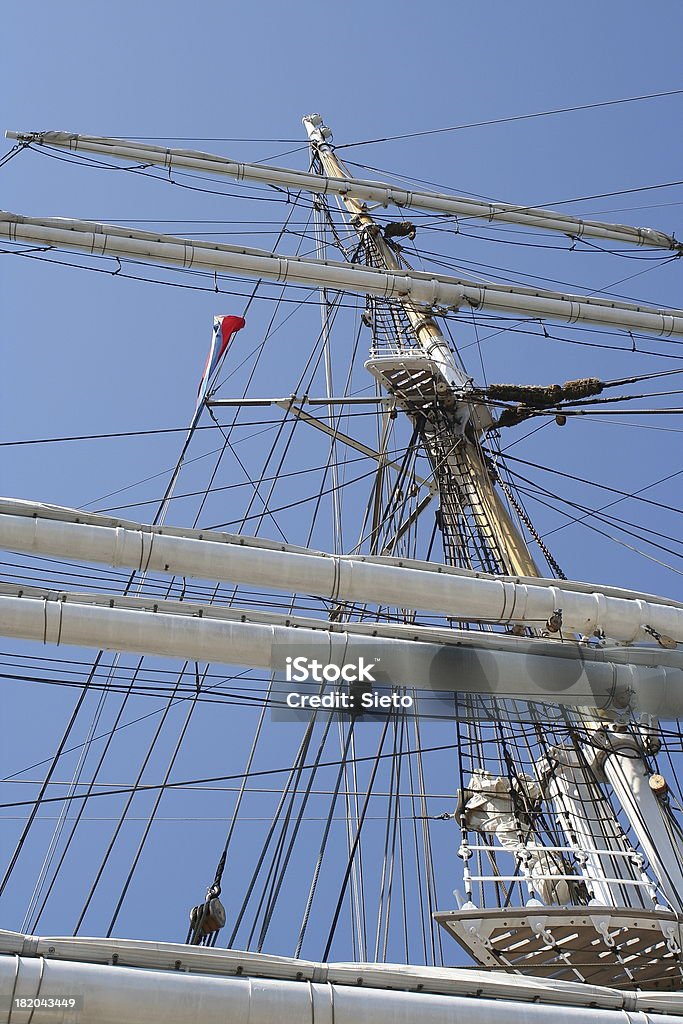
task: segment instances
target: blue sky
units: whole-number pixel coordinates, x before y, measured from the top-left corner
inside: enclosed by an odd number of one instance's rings
[[[184,144],[244,159],[307,166],[301,115],[320,110],[340,144],[678,88],[683,16],[678,2],[530,3],[348,3],[339,7],[310,3],[121,0],[117,3],[7,1],[3,9],[6,38],[0,72],[4,128],[167,138],[288,140],[257,142],[198,141]],[[184,426],[191,416],[214,313],[240,312],[238,302],[206,294],[148,285],[5,256],[0,287],[3,315],[0,432],[4,440]],[[546,204],[680,179],[682,95],[649,101],[358,147],[345,152],[358,164],[433,181],[451,189],[523,203]],[[106,220],[187,220],[197,233],[200,219],[240,218],[241,201],[193,194],[128,175],[87,170],[28,152],[0,169],[1,207],[18,213]],[[181,442],[176,434],[140,439],[15,449],[0,454],[3,493],[64,504],[108,508],[104,495],[173,465]],[[680,468],[679,418],[670,418],[665,431],[606,424],[574,423],[563,433],[551,428],[517,449],[519,455],[630,491]],[[467,260],[570,283],[579,291],[606,288],[657,305],[681,306],[680,263],[623,281],[648,267],[620,257],[547,251],[465,238],[455,251]],[[663,359],[611,354],[513,336],[482,347],[487,379],[540,383],[594,374],[613,377],[677,365]],[[680,575],[576,526],[555,533],[552,547],[571,578],[594,578],[678,597]],[[64,695],[55,687],[32,687],[42,709],[36,717],[19,683],[7,695],[3,772],[45,757],[65,710]],[[683,237],[681,187],[564,205],[563,210],[660,228]],[[282,328],[259,387],[290,393],[300,339]],[[28,883],[43,854],[39,844],[26,855],[18,888],[8,891],[4,924],[19,927]],[[184,903],[200,897],[221,829],[212,832],[201,871],[182,890]],[[651,493],[664,505],[680,506],[681,486],[675,481]],[[178,938],[175,905],[150,932]],[[239,343],[255,345],[267,316],[257,311]],[[150,502],[160,494],[163,477],[126,493]],[[565,522],[541,506],[530,506],[545,531]],[[65,897],[58,899],[48,926],[65,929]],[[677,524],[662,510],[647,521],[668,534]],[[245,374],[228,362],[224,395]],[[173,514],[187,525],[198,507],[190,501]],[[174,832],[173,840],[186,858],[193,856],[193,843]],[[202,462],[187,471],[188,490],[202,478]],[[247,237],[247,244],[269,247],[273,234]],[[212,722],[215,749],[225,744],[225,729]],[[187,776],[205,771],[190,758],[182,764]],[[225,501],[211,522],[233,519]],[[642,522],[645,512],[630,504],[623,512]],[[120,856],[123,863],[136,839],[133,828]],[[152,504],[122,514],[145,519]],[[582,491],[581,500],[597,505],[601,495]],[[478,375],[482,368],[469,349],[468,364]],[[5,826],[10,849],[18,823]],[[168,887],[179,884],[175,875],[161,872]],[[242,479],[233,463],[224,480]],[[141,929],[133,910],[125,926]],[[211,448],[208,440],[199,439],[198,455]],[[30,713],[33,727],[20,735]]]

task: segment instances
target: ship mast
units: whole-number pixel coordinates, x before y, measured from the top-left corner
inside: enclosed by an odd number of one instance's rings
[[[460,938],[475,935],[475,944],[464,942],[477,954],[477,944],[491,942],[485,931],[470,923],[480,909],[473,904],[469,862],[474,851],[467,840],[468,826],[483,835],[494,835],[502,847],[513,851],[527,883],[531,915],[519,924],[533,936],[543,935],[556,961],[556,943],[545,921],[540,927],[534,916],[540,895],[546,904],[574,904],[577,890],[564,854],[571,851],[578,859],[591,902],[600,908],[631,908],[642,902],[642,891],[634,904],[633,865],[641,876],[634,881],[650,893],[655,911],[665,905],[677,915],[683,913],[683,856],[651,785],[642,740],[652,741],[652,731],[630,730],[602,719],[598,710],[585,708],[583,716],[597,720],[591,732],[606,749],[600,760],[587,745],[550,747],[548,759],[536,766],[541,786],[522,775],[520,766],[508,779],[475,769],[468,789],[462,792],[458,810],[470,910],[463,927],[452,916],[441,919]],[[446,561],[501,573],[529,576],[540,575],[523,538],[513,524],[496,491],[479,440],[485,408],[467,403],[469,380],[460,369],[429,308],[400,300],[422,356],[395,350],[383,355],[374,350],[366,365],[415,421],[439,485]],[[368,263],[396,273],[403,268],[395,249],[360,199],[342,194],[341,199],[364,246]],[[314,155],[327,178],[343,179],[348,173],[334,151],[331,131],[316,113],[303,119]],[[538,846],[533,816],[520,810],[521,804],[540,803],[543,794],[554,809],[568,849]],[[599,804],[599,781],[610,785],[646,856],[636,854],[609,805],[603,805],[601,824],[590,811]],[[570,954],[585,946],[586,928],[574,944],[567,943],[559,956],[570,966]],[[608,945],[612,944],[609,917],[591,925]],[[469,511],[478,538],[469,546],[463,527]],[[669,944],[669,955],[678,956],[670,920],[662,929]],[[397,236],[414,237],[415,229],[406,222],[394,226]],[[426,377],[434,379],[430,402],[424,402]],[[474,566],[472,546],[484,564]],[[560,608],[554,614],[559,629],[563,616]],[[658,884],[648,879],[646,862]],[[484,819],[476,808],[485,807]]]
[[[496,491],[479,443],[482,419],[486,421],[486,409],[467,402],[467,392],[471,382],[456,361],[451,349],[427,306],[398,300],[417,342],[417,352],[374,353],[365,365],[403,406],[416,424],[430,459],[441,496],[444,545],[448,561],[468,567],[527,577],[540,575],[527,546]],[[385,270],[398,272],[403,268],[394,249],[386,239],[364,203],[351,196],[343,196],[343,201],[368,255],[368,261]],[[320,114],[303,118],[313,153],[320,161],[325,175],[331,178],[345,178],[347,173],[331,145],[331,130],[322,124]]]
[[[316,173],[237,163],[217,157],[68,133],[10,134],[23,145],[46,145],[144,161],[168,168],[206,169],[237,178],[309,190],[316,198],[316,260],[79,221],[0,215],[0,232],[11,241],[39,242],[122,259],[129,256],[172,266],[195,267],[321,287],[326,400],[334,405],[327,300],[332,291],[352,290],[366,298],[365,322],[373,334],[366,367],[390,398],[377,401],[404,412],[431,466],[429,485],[439,496],[445,567],[375,557],[378,548],[355,560],[342,555],[341,508],[334,486],[335,544],[330,555],[278,543],[168,528],[157,529],[61,509],[0,505],[0,537],[11,549],[54,554],[86,551],[97,562],[297,590],[333,603],[329,620],[240,609],[145,600],[0,587],[1,632],[32,639],[221,661],[275,668],[274,648],[324,636],[335,657],[373,638],[392,664],[394,685],[405,688],[421,678],[433,689],[464,694],[470,721],[455,721],[467,771],[453,816],[460,828],[465,906],[436,915],[440,924],[486,966],[628,986],[651,982],[659,970],[666,986],[681,987],[679,959],[683,862],[666,797],[666,783],[655,771],[658,714],[680,715],[682,606],[641,595],[542,579],[527,542],[498,491],[495,468],[481,440],[494,424],[484,392],[475,388],[438,324],[438,316],[465,307],[554,318],[666,335],[683,334],[683,313],[587,296],[576,296],[413,271],[396,240],[415,234],[409,221],[384,224],[373,216],[372,203],[487,217],[535,228],[682,251],[674,237],[645,229],[583,221],[552,212],[405,190],[352,177],[334,150],[330,130],[316,113],[304,118]],[[358,249],[347,263],[327,260],[322,228],[334,195],[358,236]],[[373,622],[339,609],[373,603],[406,611],[432,609],[450,621],[444,628]],[[378,452],[316,421],[318,428],[377,461],[380,469],[403,470]],[[518,724],[507,698],[542,702],[545,710]],[[270,402],[305,420],[293,397]],[[584,967],[598,947],[600,959],[589,978]],[[423,502],[410,515],[411,524],[428,504]],[[374,538],[382,511],[375,502]]]

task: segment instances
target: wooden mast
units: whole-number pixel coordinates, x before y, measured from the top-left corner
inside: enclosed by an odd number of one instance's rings
[[[455,463],[455,476],[462,499],[469,500],[474,520],[483,539],[498,555],[502,562],[501,569],[510,574],[529,577],[541,575],[521,534],[516,527],[495,488],[477,442],[462,431],[448,458]],[[403,300],[402,304],[418,344],[429,358],[438,360],[460,406],[464,409],[463,425],[472,419],[474,408],[461,398],[470,381],[457,365],[447,342],[428,308]],[[369,232],[387,270],[400,271],[402,267],[393,249],[382,236],[365,203],[344,195],[343,201],[359,233]],[[310,115],[303,120],[313,148],[322,163],[326,175],[332,178],[344,178],[348,173],[330,145],[331,131],[323,125],[320,115]]]

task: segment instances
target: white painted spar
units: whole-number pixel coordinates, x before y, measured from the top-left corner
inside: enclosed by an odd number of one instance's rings
[[[607,907],[623,907],[627,905],[629,889],[618,883],[619,879],[632,880],[631,863],[625,855],[627,846],[621,825],[602,806],[600,816],[593,813],[593,807],[600,806],[601,794],[596,780],[586,767],[590,762],[585,751],[568,745],[552,748],[552,769],[545,774],[546,788],[545,799],[552,803],[553,814],[565,836],[568,846],[575,851],[577,865],[597,903]]]
[[[681,863],[680,836],[672,831],[670,815],[665,814],[662,804],[649,785],[651,774],[643,760],[642,751],[632,733],[611,732],[606,734],[604,745],[607,754],[602,765],[603,772],[614,792],[618,803],[624,810],[640,848],[643,852],[669,904],[679,915],[683,915],[683,867]]]
[[[13,242],[25,242],[71,249],[95,256],[129,257],[189,268],[235,273],[297,285],[328,288],[398,299],[433,310],[456,310],[461,306],[572,323],[581,321],[601,326],[653,333],[666,337],[683,334],[683,310],[655,308],[592,296],[559,293],[541,289],[474,281],[443,274],[403,269],[399,272],[371,269],[355,264],[290,256],[286,257],[262,250],[142,231],[128,227],[63,218],[33,218],[5,211],[0,211],[0,237]]]
[[[471,1024],[567,1024],[568,1017],[572,1024],[631,1024],[634,1015],[623,1010],[559,1007],[497,1000],[324,983],[248,977],[210,977],[178,971],[154,971],[101,963],[70,963],[51,959],[1,956],[0,961],[0,993],[19,1001],[39,998],[41,992],[62,1000],[76,996],[83,1008],[82,1019],[103,1024],[243,1024],[247,1021],[297,1024],[389,1024],[419,1020],[435,1024],[452,1024],[465,1019]],[[34,1017],[64,1024],[81,1019],[81,1014],[60,1008],[48,1011],[40,1010]],[[34,1018],[29,1002],[22,1012],[20,1001],[11,1018],[17,1024],[25,1024]],[[680,1024],[680,1017],[664,1014],[657,1017],[661,1024]]]
[[[596,1007],[613,1010],[644,1008],[651,1009],[653,999],[662,1011],[683,1003],[683,996],[664,992],[625,992],[590,984],[577,985],[572,982],[466,967],[434,967],[402,964],[350,962],[330,963],[270,954],[158,941],[74,936],[38,936],[0,929],[0,957],[48,958],[53,962],[118,964],[125,967],[181,973],[185,976],[198,973],[204,976],[262,978],[357,987],[359,983],[370,988],[422,991],[427,993],[510,1000],[526,1003],[536,1003],[542,994],[545,1005]]]
[[[653,1014],[658,1024],[680,1024],[683,1000],[680,993],[665,991],[621,991],[605,987],[465,968],[431,968],[394,964],[324,963],[231,950],[200,948],[180,944],[112,939],[33,936],[0,931],[0,998],[27,1000],[49,997],[82,999],[82,1011],[14,1009],[6,1018],[16,1024],[45,1019],[60,1024],[79,1020],[110,1024],[234,1024],[277,1020],[281,1024],[394,1024],[417,1021],[445,1024],[466,1020],[471,1024],[632,1024]]]
[[[386,558],[378,560],[332,554],[271,543],[268,547],[243,537],[197,530],[168,530],[35,503],[0,498],[0,546],[5,549],[156,572],[305,593],[334,601],[370,603],[445,614],[459,620],[543,627],[555,611],[562,610],[562,632],[589,635],[600,629],[611,639],[626,642],[653,639],[649,629],[683,643],[683,604],[626,591],[610,592],[562,581],[504,577],[461,571],[429,563]]]
[[[652,648],[588,648],[568,643],[477,631],[438,629],[416,625],[336,623],[325,620],[146,598],[65,592],[0,584],[0,635],[49,644],[63,644],[283,671],[288,657],[308,656],[334,666],[372,662],[375,686],[406,687],[445,693],[474,693],[489,697],[510,697],[573,707],[588,705],[618,715],[636,712],[671,719],[683,717],[683,652]]]
[[[460,217],[505,222],[545,231],[555,231],[576,239],[586,237],[607,239],[629,244],[681,251],[683,245],[671,235],[651,228],[601,222],[573,217],[559,211],[499,202],[489,202],[426,190],[408,190],[394,184],[352,177],[343,180],[290,168],[242,162],[200,151],[155,146],[149,143],[57,131],[37,132],[6,131],[6,137],[28,145],[56,147],[75,152],[96,153],[112,158],[161,167],[170,171],[177,169],[224,175],[239,181],[250,181],[319,194],[329,194],[387,206],[391,204],[401,208],[423,210]]]

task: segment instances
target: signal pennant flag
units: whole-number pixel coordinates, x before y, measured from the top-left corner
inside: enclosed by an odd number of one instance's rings
[[[183,448],[165,493],[162,503],[154,520],[155,524],[164,522],[171,498],[182,468],[187,450],[202,413],[209,385],[221,363],[233,336],[245,326],[245,319],[239,316],[227,315],[225,316],[214,316],[212,339],[204,370],[199,385],[195,410],[189,425]]]
[[[199,385],[195,410],[195,416],[199,411],[205,398],[209,384],[220,364],[228,348],[233,336],[245,326],[245,318],[238,316],[227,315],[223,316],[214,316],[212,340],[201,380]]]

